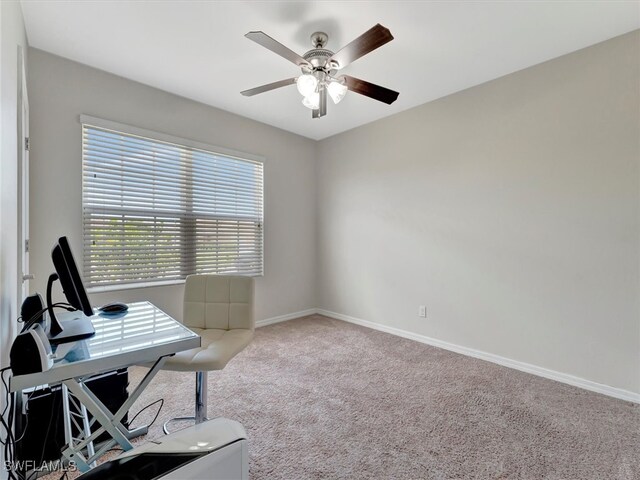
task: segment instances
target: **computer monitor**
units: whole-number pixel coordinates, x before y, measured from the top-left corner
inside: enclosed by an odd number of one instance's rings
[[[52,287],[56,279],[60,281],[64,294],[69,304],[89,317],[93,315],[93,311],[69,245],[67,237],[60,237],[52,249],[52,259],[56,273],[52,273],[49,278],[47,288],[47,304],[50,320],[49,339],[52,344],[63,343],[74,341],[92,336],[95,332],[94,328],[90,319],[85,317],[68,320],[61,322],[55,316],[52,299]]]

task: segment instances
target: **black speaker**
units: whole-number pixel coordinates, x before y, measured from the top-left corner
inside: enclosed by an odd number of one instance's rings
[[[10,354],[10,364],[13,375],[21,375],[38,372],[43,372],[49,370],[53,365],[52,350],[50,344],[44,331],[40,324],[34,324],[25,331],[16,336],[11,347]]]
[[[44,312],[41,311],[45,308],[42,297],[38,292],[34,294],[26,297],[21,306],[21,316],[24,326],[22,331],[25,331],[31,323],[38,323],[42,324],[44,316]]]

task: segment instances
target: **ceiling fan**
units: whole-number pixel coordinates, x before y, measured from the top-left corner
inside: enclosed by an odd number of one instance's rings
[[[323,32],[316,32],[311,35],[312,48],[302,56],[297,54],[261,31],[248,32],[245,37],[261,45],[297,65],[302,70],[302,75],[264,85],[240,92],[245,96],[251,96],[296,83],[299,92],[304,96],[302,103],[308,108],[312,109],[312,118],[319,118],[327,114],[327,93],[337,105],[349,90],[388,104],[394,103],[398,96],[398,92],[346,75],[335,76],[339,71],[354,61],[394,39],[388,28],[378,24],[373,27],[335,53],[325,48],[329,36]]]

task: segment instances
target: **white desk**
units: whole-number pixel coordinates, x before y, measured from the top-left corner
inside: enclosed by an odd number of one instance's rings
[[[55,351],[56,359],[52,368],[48,371],[12,377],[10,381],[10,391],[19,393],[17,397],[20,405],[22,398],[21,391],[35,386],[63,384],[63,398],[68,389],[93,416],[100,427],[89,431],[89,426],[85,420],[85,438],[71,439],[71,421],[67,404],[65,404],[65,433],[68,446],[62,453],[67,459],[75,462],[82,471],[88,470],[93,462],[117,443],[125,451],[133,448],[129,439],[146,432],[140,430],[130,431],[120,422],[124,416],[164,363],[167,357],[178,352],[201,346],[199,336],[148,302],[130,303],[128,312],[119,317],[96,315],[90,317],[96,331],[94,337],[67,344],[60,344]],[[112,414],[84,384],[83,379],[89,376],[130,366],[153,364],[146,376],[130,394],[128,399],[116,413]],[[106,430],[113,440],[103,445],[98,452],[93,452],[93,441]],[[60,320],[67,321],[84,316],[79,311],[59,315]],[[88,449],[88,455],[83,454],[84,449]]]

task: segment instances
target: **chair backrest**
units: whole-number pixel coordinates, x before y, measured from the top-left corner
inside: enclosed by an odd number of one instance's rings
[[[187,276],[184,294],[183,317],[183,323],[189,327],[208,329],[249,329],[253,330],[255,325],[253,308],[254,290],[254,282],[252,277],[201,274]]]

